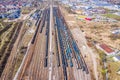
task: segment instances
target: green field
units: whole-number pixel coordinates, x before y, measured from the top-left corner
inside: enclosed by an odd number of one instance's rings
[[[120,21],[120,16],[113,14],[104,14],[103,16],[110,18],[112,18]]]

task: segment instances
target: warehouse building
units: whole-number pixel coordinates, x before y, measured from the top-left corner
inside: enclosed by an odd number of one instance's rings
[[[96,47],[101,50],[107,55],[114,55],[115,53],[115,51],[113,50],[105,44],[96,44]]]

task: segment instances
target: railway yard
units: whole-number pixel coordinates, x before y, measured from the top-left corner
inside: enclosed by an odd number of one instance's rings
[[[4,52],[0,52],[0,59],[0,80],[95,80],[95,74],[90,70],[93,69],[92,63],[91,61],[93,60],[87,61],[86,55],[91,53],[81,49],[84,43],[85,45],[86,41],[82,41],[83,37],[82,33],[78,33],[74,30],[71,30],[64,16],[65,16],[62,12],[60,5],[56,5],[57,3],[48,2],[48,5],[44,5],[43,4],[44,8],[37,7],[36,9],[30,12],[31,14],[28,13],[28,17],[23,21],[20,20],[8,25],[9,26],[4,29],[9,28],[5,31],[7,31],[11,32],[8,37],[10,41],[6,43],[6,47],[4,48],[3,46]],[[81,37],[81,40],[77,39],[76,36]],[[35,15],[37,16],[35,19],[31,16]],[[2,31],[0,31],[2,36]],[[0,39],[3,40],[4,42],[4,39]]]
[[[50,14],[51,8],[47,7],[42,11],[41,18],[36,21],[36,25],[37,27],[34,35],[30,43],[29,44],[26,54],[22,62],[20,67],[17,72],[14,78],[14,80],[54,80],[91,80],[91,76],[89,70],[83,57],[71,33],[71,32],[67,26],[66,22],[59,9],[59,7],[53,7],[53,12],[52,12],[54,16],[53,16]],[[52,27],[50,28],[51,23],[52,23]],[[50,51],[50,47],[52,45],[51,49]],[[49,20],[54,19],[51,21]],[[50,41],[51,40],[53,41]]]
[[[100,5],[94,4],[94,0],[90,1],[85,1],[76,2],[78,1],[72,2],[71,0],[67,1],[62,0],[58,1],[54,0],[28,0],[24,2],[20,3],[22,4],[11,2],[4,2],[7,4],[18,7],[19,8],[8,8],[8,10],[2,7],[0,10],[2,10],[2,14],[0,13],[0,28],[0,80],[120,80],[120,71],[119,67],[120,63],[119,64],[120,58],[120,46],[119,42],[120,32],[119,20],[115,20],[112,18],[102,17],[104,13],[109,16],[114,17],[110,14],[118,15],[120,10],[115,10],[103,8],[93,8]],[[9,12],[14,13],[13,17],[8,18],[5,16],[10,16]],[[18,11],[22,11],[19,16],[13,11]],[[103,4],[105,3],[98,2],[99,3]],[[102,13],[102,12],[106,11],[108,12]],[[1,7],[1,3],[0,6]]]

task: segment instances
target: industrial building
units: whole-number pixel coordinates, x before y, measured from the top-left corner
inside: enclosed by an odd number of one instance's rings
[[[113,50],[105,44],[96,44],[96,47],[101,50],[107,55],[114,55],[115,53],[115,51]]]

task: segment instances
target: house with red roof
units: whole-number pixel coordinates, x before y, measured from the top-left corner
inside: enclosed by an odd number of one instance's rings
[[[103,51],[105,51],[103,52],[107,55],[114,55],[115,53],[116,52],[107,45],[105,44],[97,44],[97,48],[98,48]]]
[[[85,18],[85,20],[90,21],[93,19],[91,18]]]

